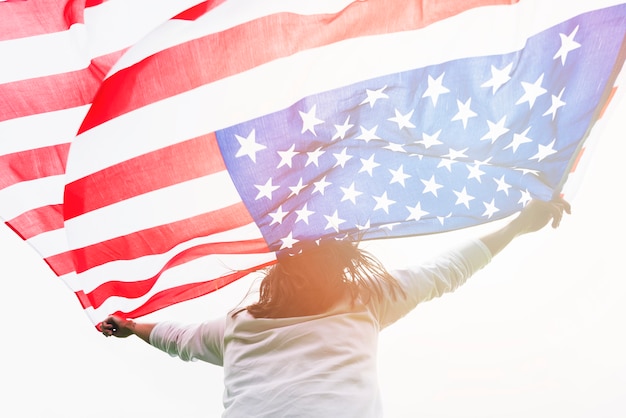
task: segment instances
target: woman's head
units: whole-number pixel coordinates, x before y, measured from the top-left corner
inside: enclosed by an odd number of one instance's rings
[[[325,240],[318,242],[310,242],[299,254],[280,256],[276,264],[269,268],[261,284],[259,301],[245,308],[255,317],[291,317],[318,314],[326,311],[342,300],[348,300],[353,303],[359,298],[382,297],[384,292],[391,292],[395,298],[396,292],[402,293],[397,283],[377,260],[367,252],[360,249],[356,243],[345,240]]]

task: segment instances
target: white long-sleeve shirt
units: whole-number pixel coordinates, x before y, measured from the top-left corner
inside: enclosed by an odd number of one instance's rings
[[[173,323],[158,323],[150,334],[150,344],[185,361],[196,359],[224,367],[224,417],[299,417],[352,417],[357,418],[382,417],[382,411],[377,378],[377,343],[379,331],[404,316],[420,303],[454,290],[491,260],[491,254],[481,241],[472,241],[437,258],[431,263],[391,272],[406,292],[406,298],[378,300],[374,298],[365,305],[352,306],[348,303],[323,314],[290,318],[255,318],[245,311],[192,326],[183,326]]]

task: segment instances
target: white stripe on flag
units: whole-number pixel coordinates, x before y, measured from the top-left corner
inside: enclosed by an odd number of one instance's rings
[[[4,140],[0,141],[0,155],[3,155],[71,142],[75,135],[82,120],[87,112],[89,105],[78,107],[28,116],[4,121],[0,123],[0,138],[10,138],[10,140]]]
[[[70,237],[70,249],[78,249],[110,239],[146,229],[167,224],[219,209],[240,202],[241,199],[234,186],[230,177],[225,170],[214,174],[174,185],[130,198],[122,201],[84,214],[65,222],[65,227]],[[204,194],[199,194],[197,190],[205,190]],[[151,211],[153,207],[158,209]]]
[[[194,90],[140,108],[99,125],[77,136],[72,143],[66,174],[67,184],[103,169],[168,146],[176,144],[209,132],[202,126],[208,112],[220,108],[220,103],[195,102],[198,92]],[[177,121],[166,128],[158,122],[162,120]],[[141,138],[150,138],[150,140],[141,140]]]
[[[158,43],[151,42],[149,43],[143,42],[134,47],[116,63],[111,71],[113,73],[130,66],[152,55],[160,50],[195,39],[222,31],[258,18],[277,13],[294,13],[303,15],[326,14],[337,13],[355,1],[351,0],[318,0],[314,2],[307,2],[288,0],[229,0],[219,5],[195,21],[170,20],[157,28],[149,35],[151,39],[159,39]]]
[[[197,26],[196,22],[183,20],[169,20],[162,24],[149,33],[150,39],[159,39],[159,42],[140,42],[136,45],[134,45],[121,57],[116,62],[108,73],[107,77],[123,69],[131,66],[147,58],[160,51],[180,44],[184,42],[198,37],[187,35],[188,30]],[[181,36],[182,33],[187,36]]]
[[[103,55],[129,47],[138,41],[155,28],[171,17],[201,2],[203,0],[179,0],[175,1],[167,0],[110,0],[96,6],[85,9],[85,23],[89,29],[89,55],[93,57]]]
[[[83,24],[75,24],[70,29],[65,31],[0,42],[0,54],[3,64],[0,68],[0,84],[74,71],[86,68],[91,60],[82,52],[86,47],[86,30]],[[79,48],[68,48],[68,45],[74,45]]]
[[[61,254],[68,251],[66,231],[62,228],[42,233],[28,239],[26,242],[38,251],[42,258],[46,258],[54,255]]]
[[[63,200],[63,192],[65,183],[65,179],[63,175],[40,178],[35,180],[25,181],[18,183],[0,190],[0,201],[2,204],[0,207],[0,218],[6,220],[10,220],[19,215],[32,209],[54,204],[60,204]]]

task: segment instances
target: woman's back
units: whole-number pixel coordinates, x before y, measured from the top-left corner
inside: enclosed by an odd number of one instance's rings
[[[310,417],[333,416],[366,418],[382,416],[376,369],[376,355],[379,324],[370,311],[361,305],[352,307],[350,302],[339,306],[324,314],[292,318],[255,318],[246,312],[227,318],[224,337],[224,375],[225,391],[224,395],[225,417],[253,416],[258,417]]]

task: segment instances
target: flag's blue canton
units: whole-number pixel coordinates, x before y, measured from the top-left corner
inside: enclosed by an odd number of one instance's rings
[[[260,227],[272,251],[293,248],[298,241],[350,234],[364,239],[432,233],[474,225],[510,215],[523,207],[532,198],[550,199],[567,174],[569,166],[594,118],[624,35],[624,7],[613,8],[583,15],[530,38],[524,50],[504,55],[462,59],[365,81],[305,98],[289,108],[216,133],[226,164],[246,205]]]

